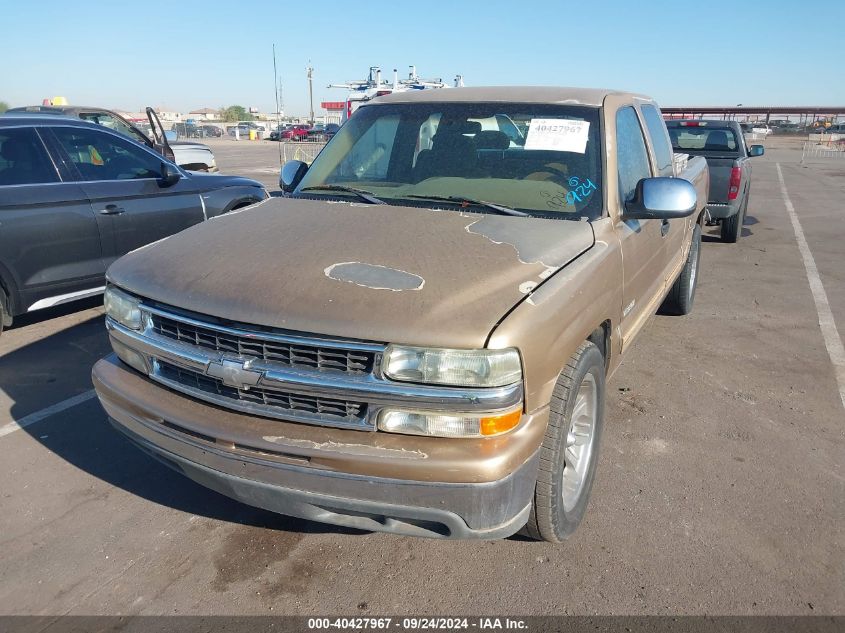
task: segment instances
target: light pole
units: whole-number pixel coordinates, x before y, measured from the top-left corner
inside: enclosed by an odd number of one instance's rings
[[[313,69],[309,60],[309,64],[307,68],[307,74],[309,91],[310,111],[309,124],[313,126],[314,124],[314,118],[313,95]]]

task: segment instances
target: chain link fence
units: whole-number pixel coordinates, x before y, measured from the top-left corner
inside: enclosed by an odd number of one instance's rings
[[[280,143],[280,151],[282,155],[282,160],[285,162],[289,160],[298,160],[310,164],[316,157],[325,145],[325,141],[321,142],[312,141],[306,142],[290,142],[284,141]]]

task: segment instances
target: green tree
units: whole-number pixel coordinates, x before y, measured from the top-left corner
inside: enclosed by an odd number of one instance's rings
[[[0,101],[0,114],[4,113],[9,107],[7,103],[3,101]]]
[[[243,106],[237,105],[233,105],[221,109],[223,120],[227,122],[248,121],[255,119]]]

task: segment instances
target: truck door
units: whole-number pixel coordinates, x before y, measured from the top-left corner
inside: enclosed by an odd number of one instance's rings
[[[633,199],[638,181],[653,176],[643,132],[634,106],[623,106],[616,112],[616,143],[619,196],[616,231],[621,243],[623,258],[623,288],[622,315],[620,326],[624,347],[656,309],[656,302],[662,294],[665,286],[663,271],[665,267],[665,253],[663,247],[662,221],[651,219],[643,220],[623,219],[624,203]]]
[[[675,175],[674,166],[673,150],[666,126],[659,110],[653,103],[643,103],[639,106],[646,125],[652,157],[654,174],[660,176],[671,177]],[[664,264],[663,277],[667,284],[673,281],[685,263],[684,246],[687,234],[696,218],[687,217],[668,220],[662,222],[661,230],[663,238]]]
[[[20,309],[47,307],[102,286],[105,269],[97,224],[88,199],[77,182],[64,182],[60,177],[63,165],[54,163],[34,127],[0,129],[0,270],[10,277],[6,282],[18,289],[21,302]]]
[[[90,201],[102,235],[104,256],[108,263],[130,251],[178,232],[204,220],[204,213],[201,200],[195,185],[190,178],[184,177],[171,186],[163,186],[161,179],[162,157],[125,139],[119,135],[97,129],[66,126],[53,128],[54,135],[79,173],[80,185]]]

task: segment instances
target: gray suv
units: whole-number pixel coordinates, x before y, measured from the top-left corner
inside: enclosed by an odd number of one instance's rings
[[[259,182],[239,177],[186,172],[154,151],[104,127],[69,117],[21,115],[0,115],[0,332],[17,315],[103,293],[106,270],[111,262],[126,253],[222,213],[267,199],[268,194]]]

